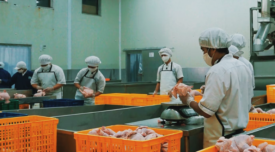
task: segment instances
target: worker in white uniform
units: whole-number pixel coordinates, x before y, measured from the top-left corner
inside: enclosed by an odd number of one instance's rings
[[[64,73],[62,68],[56,65],[52,64],[51,65],[52,57],[48,55],[41,55],[39,58],[39,60],[41,67],[37,68],[35,71],[31,80],[31,83],[32,87],[38,90],[42,90],[45,91],[47,97],[48,96],[56,96],[56,99],[61,99],[63,96],[63,85],[66,84],[66,81]]]
[[[80,70],[77,75],[74,82],[75,86],[79,89],[76,91],[75,99],[85,100],[84,101],[84,105],[94,105],[94,101],[96,96],[98,96],[103,93],[105,88],[106,82],[105,78],[101,72],[99,71],[98,67],[101,62],[99,58],[95,56],[90,56],[85,59],[85,61],[88,67]],[[83,88],[84,86],[93,90],[94,92],[94,94],[90,95],[89,96],[85,98],[83,95],[79,90],[83,90]]]
[[[163,95],[168,95],[168,93],[172,90],[175,85],[183,82],[183,77],[182,67],[178,64],[174,62],[172,62],[171,57],[172,57],[172,53],[171,49],[167,48],[164,48],[159,51],[159,54],[164,64],[162,65],[158,68],[157,77],[157,84],[154,93],[154,95],[156,95],[160,88],[160,94]],[[172,99],[170,99],[174,102],[181,101],[178,99],[177,101],[172,95]]]
[[[251,107],[252,87],[252,77],[247,66],[238,60],[234,59],[232,55],[229,53],[228,48],[230,44],[230,38],[222,29],[216,28],[210,28],[202,33],[199,39],[199,41],[205,62],[211,67],[206,76],[206,88],[203,97],[198,104],[189,93],[186,97],[180,96],[180,98],[183,103],[188,105],[196,111],[200,115],[205,116],[204,125],[204,148],[214,145],[221,136],[229,137],[235,134],[243,132],[243,129],[246,128],[249,118],[249,111]]]
[[[242,54],[245,53],[241,50],[245,47],[246,43],[245,38],[243,35],[239,34],[234,34],[230,37],[232,38],[232,43],[230,47],[229,48],[229,52],[232,54],[235,59],[237,59],[245,64],[249,69],[251,71],[253,83],[252,82],[253,88],[254,90],[255,88],[255,84],[254,71],[253,66],[246,58],[242,57]]]

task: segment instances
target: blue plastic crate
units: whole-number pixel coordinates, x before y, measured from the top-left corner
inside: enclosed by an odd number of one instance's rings
[[[57,107],[72,106],[83,106],[84,104],[84,100],[67,99],[52,99],[50,100],[43,100],[43,107]]]
[[[0,114],[0,119],[5,118],[18,117],[24,116],[28,116],[28,114],[17,113],[3,112],[1,113]]]

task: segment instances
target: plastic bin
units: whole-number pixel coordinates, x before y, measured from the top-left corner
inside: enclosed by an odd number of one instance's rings
[[[267,100],[267,103],[275,103],[275,84],[271,84],[273,85],[266,85]]]
[[[87,135],[89,134],[87,133],[93,129],[77,132],[73,135],[76,141],[76,151],[79,152],[94,151],[107,152],[115,152],[113,151],[120,152],[160,152],[161,150],[161,144],[165,142],[168,142],[168,151],[171,152],[180,152],[181,143],[181,139],[183,134],[182,131],[176,130],[162,129],[150,128],[152,129],[156,132],[165,136],[162,137],[145,141],[138,141],[122,139],[107,137],[91,135]],[[116,132],[121,131],[128,129],[134,130],[138,127],[137,126],[115,125],[116,126],[112,126],[106,127],[111,129]]]
[[[84,100],[67,99],[52,99],[50,100],[43,100],[43,107],[57,107],[72,106],[83,106],[84,104]]]
[[[12,118],[0,119],[0,138],[1,136],[0,145],[0,149],[6,152],[33,152],[56,152],[57,136],[57,129],[58,119],[49,117],[35,116],[27,116],[23,117],[18,117]]]
[[[249,113],[249,121],[247,127],[243,130],[248,131],[252,130],[262,127],[275,123],[275,115],[267,114],[261,114],[255,113],[257,114],[251,113]]]
[[[259,139],[255,139],[253,143],[253,145],[257,147],[259,145],[262,143],[267,142],[269,144],[275,145],[275,141],[273,140],[267,140]],[[209,147],[205,149],[198,151],[196,152],[218,152],[218,151],[215,146],[210,146],[212,147]]]
[[[19,104],[19,109],[29,109],[29,104]]]
[[[0,119],[5,118],[19,117],[22,116],[28,116],[28,114],[17,113],[3,112],[1,113],[0,114]]]
[[[19,109],[19,101],[17,100],[10,100],[10,103],[9,104],[5,104],[5,101],[3,100],[1,101],[0,102],[0,110],[10,110]]]

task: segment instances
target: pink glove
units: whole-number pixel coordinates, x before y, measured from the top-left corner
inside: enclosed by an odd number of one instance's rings
[[[10,103],[9,98],[10,100],[10,97],[8,93],[6,91],[5,89],[3,92],[0,92],[0,97],[3,101],[4,99],[6,104]]]
[[[84,86],[82,91],[80,88],[79,90],[83,95],[85,98],[89,98],[94,97],[94,91],[91,89]]]

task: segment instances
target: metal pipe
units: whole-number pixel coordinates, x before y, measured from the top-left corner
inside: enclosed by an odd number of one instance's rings
[[[119,77],[120,81],[122,78],[121,73],[122,73],[121,69],[122,71],[121,62],[121,52],[122,54],[121,46],[121,31],[122,33],[121,28],[121,0],[119,0]]]
[[[261,16],[264,17],[270,17],[270,7],[271,3],[270,0],[262,0],[261,3]]]
[[[67,44],[68,42],[67,46],[68,44],[67,48],[68,46],[67,51],[67,69],[71,69],[71,0],[68,0],[68,27],[67,32],[68,36],[68,40]]]

